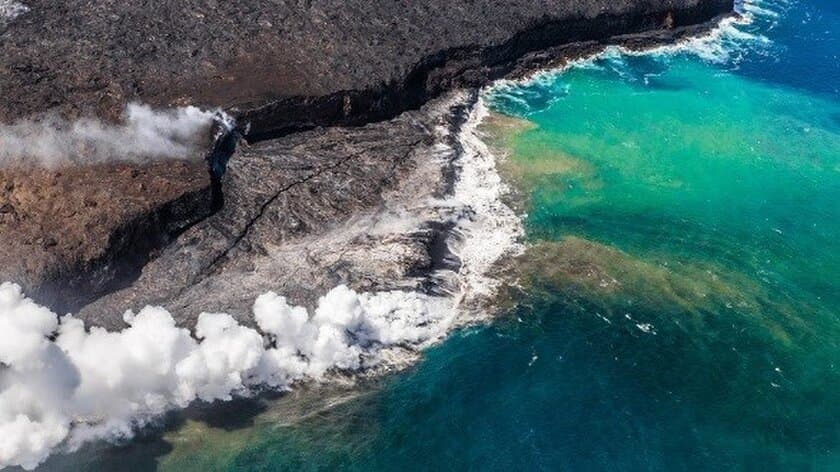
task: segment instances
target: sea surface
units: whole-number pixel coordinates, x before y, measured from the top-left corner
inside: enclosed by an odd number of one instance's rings
[[[457,331],[409,370],[352,388],[289,395],[245,415],[249,403],[180,422],[161,438],[139,439],[122,448],[53,458],[46,468],[196,470],[623,470],[687,471],[710,470],[840,470],[840,3],[835,0],[768,0],[740,3],[745,19],[693,44],[638,55],[612,49],[598,57],[521,82],[502,82],[484,92],[482,102],[490,111],[481,128],[511,188],[510,204],[523,214],[528,250],[501,276],[518,283],[500,296],[501,313],[492,323]],[[322,399],[311,404],[295,403],[297,396]]]

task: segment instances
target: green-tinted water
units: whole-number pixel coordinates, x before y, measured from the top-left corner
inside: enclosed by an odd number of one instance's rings
[[[351,470],[432,469],[569,469],[582,470],[835,469],[840,466],[840,318],[840,237],[840,108],[836,100],[785,86],[763,82],[687,57],[610,57],[589,66],[490,92],[486,99],[495,113],[483,125],[489,141],[508,158],[500,167],[517,188],[531,246],[509,275],[524,286],[507,294],[514,307],[492,326],[462,332],[431,352],[419,367],[358,398],[288,427],[267,421],[245,433],[201,432],[201,438],[215,438],[202,447],[178,447],[160,463],[168,470],[201,469],[246,470],[346,468]]]
[[[526,200],[528,232],[534,245],[521,270],[533,292],[558,301],[560,316],[593,316],[584,330],[594,329],[595,317],[604,319],[604,337],[617,330],[639,329],[634,340],[617,339],[602,348],[634,358],[624,375],[633,376],[653,402],[678,397],[677,414],[693,417],[682,426],[696,429],[705,448],[716,456],[732,450],[735,457],[722,463],[748,465],[752,453],[780,466],[794,454],[800,466],[835,450],[840,440],[840,370],[840,290],[836,289],[840,268],[840,147],[837,103],[783,87],[759,83],[687,58],[613,57],[535,83],[490,95],[497,110],[524,122],[496,116],[486,124],[495,144],[510,154],[506,171],[518,181]],[[552,89],[554,99],[542,109],[522,108],[518,97],[540,95]]]
[[[501,86],[485,96],[493,113],[483,126],[490,144],[507,157],[500,167],[517,189],[517,203],[524,212],[529,249],[507,274],[522,287],[504,292],[505,313],[491,325],[460,332],[429,352],[416,368],[385,380],[330,408],[306,404],[323,393],[285,397],[255,418],[234,407],[230,416],[247,418],[245,425],[221,421],[189,422],[160,438],[99,455],[73,456],[73,464],[86,468],[159,468],[163,470],[436,470],[840,470],[840,110],[836,29],[840,16],[836,2],[818,1],[798,3],[747,4],[748,9],[788,7],[764,13],[751,28],[769,35],[775,46],[743,53],[740,61],[713,64],[688,56],[607,57],[530,83]]]
[[[706,65],[688,60],[674,60],[647,85],[618,78],[614,69],[651,69],[657,58],[610,58],[599,63],[608,70],[574,69],[557,79],[568,93],[547,109],[526,115],[531,127],[507,138],[514,166],[524,173],[532,200],[528,225],[533,239],[556,239],[566,234],[577,234],[634,251],[648,259],[700,260],[721,263],[757,279],[781,297],[789,296],[825,307],[837,306],[840,296],[828,274],[840,273],[840,254],[837,236],[840,232],[840,142],[837,138],[838,104],[781,88],[756,83],[728,73],[710,71]],[[567,169],[543,169],[557,161],[562,161]]]

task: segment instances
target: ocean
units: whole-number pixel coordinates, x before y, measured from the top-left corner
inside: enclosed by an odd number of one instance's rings
[[[519,81],[501,81],[483,92],[480,104],[485,115],[477,130],[498,158],[498,169],[510,188],[509,203],[523,218],[526,251],[498,275],[505,283],[493,321],[457,330],[408,370],[350,387],[314,387],[267,402],[241,402],[182,418],[162,436],[152,433],[118,448],[104,447],[48,460],[45,469],[130,470],[595,470],[840,470],[840,59],[840,3],[833,0],[748,0],[738,5],[745,18],[727,23],[708,38],[640,54],[612,48],[601,55]]]

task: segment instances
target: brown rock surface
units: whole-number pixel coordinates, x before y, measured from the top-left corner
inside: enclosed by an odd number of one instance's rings
[[[206,176],[199,155],[189,163],[171,161],[145,165],[118,164],[58,170],[0,169],[0,280],[18,281],[33,296],[62,310],[83,308],[85,319],[115,327],[122,310],[156,302],[171,307],[186,325],[198,309],[244,312],[255,295],[268,288],[281,288],[302,304],[328,285],[345,281],[366,290],[427,284],[442,230],[440,215],[424,215],[407,234],[389,234],[368,238],[353,222],[376,217],[382,209],[440,189],[449,179],[422,166],[435,143],[434,125],[455,126],[457,115],[416,110],[433,98],[452,89],[478,87],[497,77],[520,73],[618,41],[642,46],[692,31],[683,26],[703,23],[732,10],[732,0],[638,0],[410,2],[355,0],[252,0],[241,2],[190,0],[175,2],[104,0],[23,0],[31,9],[0,31],[0,124],[46,113],[116,119],[128,101],[138,100],[158,106],[209,105],[226,107],[254,123],[252,138],[266,141],[235,159],[225,183],[227,204],[223,210],[209,218]],[[416,188],[423,178],[429,179],[427,188]]]
[[[159,162],[143,166],[120,164],[58,169],[0,169],[0,234],[3,242],[0,246],[0,281],[12,280],[25,286],[32,296],[63,309],[75,309],[118,284],[123,275],[117,261],[133,258],[146,258],[185,226],[206,214],[207,209],[202,209],[207,179],[203,163]]]
[[[23,0],[31,10],[17,18],[0,38],[0,123],[47,110],[117,117],[126,101],[139,100],[163,107],[188,103],[262,110],[255,117],[259,134],[314,124],[328,124],[353,117],[394,116],[407,108],[416,108],[432,96],[452,87],[452,82],[472,82],[527,52],[576,41],[603,40],[615,35],[660,29],[668,17],[674,27],[699,23],[732,9],[732,0],[533,0],[411,1],[359,0],[252,0],[245,1],[189,0],[166,2],[146,0]]]

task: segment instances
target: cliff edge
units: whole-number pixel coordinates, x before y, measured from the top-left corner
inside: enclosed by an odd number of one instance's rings
[[[520,74],[618,42],[643,46],[688,34],[733,10],[733,0],[549,0],[442,2],[248,0],[244,2],[193,0],[170,2],[103,0],[23,0],[29,9],[6,24],[0,35],[0,124],[55,115],[118,120],[128,102],[138,101],[160,107],[222,107],[253,124],[250,139],[263,142],[234,160],[225,182],[227,204],[221,212],[210,214],[206,174],[199,155],[148,164],[118,162],[62,169],[0,168],[0,238],[7,242],[0,254],[0,280],[18,281],[35,298],[60,310],[79,310],[86,319],[105,326],[119,326],[122,311],[149,303],[166,305],[187,324],[198,309],[244,313],[255,296],[268,288],[290,294],[294,302],[311,303],[318,291],[340,282],[368,290],[388,288],[434,289],[431,274],[441,267],[440,245],[448,219],[437,211],[422,211],[403,232],[371,234],[385,212],[403,211],[413,200],[444,196],[451,181],[451,161],[432,161],[438,144],[449,139],[434,129],[457,128],[462,99],[424,106],[435,98],[455,89],[473,89],[501,77]]]

